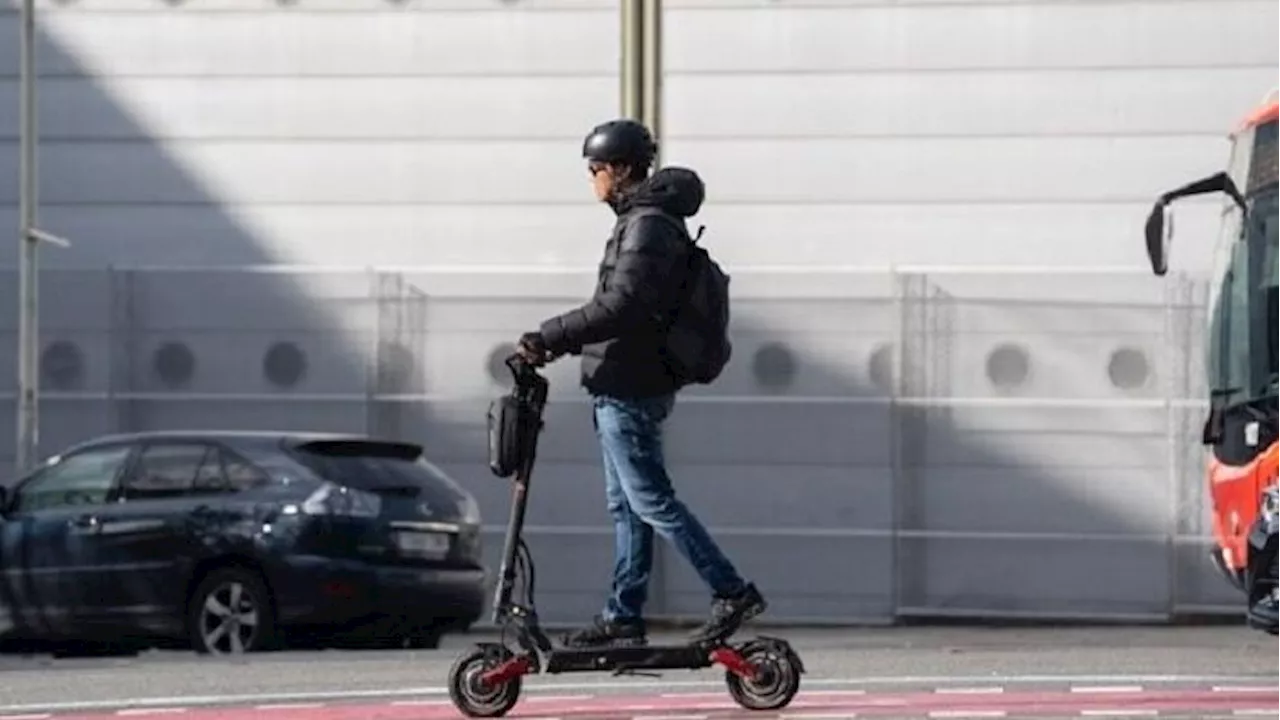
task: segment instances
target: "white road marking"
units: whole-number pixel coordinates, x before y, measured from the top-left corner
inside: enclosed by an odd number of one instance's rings
[[[254,709],[261,710],[281,710],[304,709],[308,709],[324,707],[325,703],[315,702],[310,703],[282,703],[258,705]]]
[[[1143,690],[1142,686],[1130,685],[1132,686],[1074,686],[1069,689],[1074,693],[1125,693],[1140,692]]]
[[[982,718],[1005,717],[1008,712],[1001,710],[941,710],[937,711],[931,711],[927,714],[932,718]]]
[[[941,687],[935,689],[935,693],[940,694],[1000,694],[1006,690],[1002,687]]]
[[[173,714],[179,714],[187,712],[187,708],[177,707],[171,707],[169,708],[143,708],[123,709],[116,711],[115,715],[122,716],[137,716],[150,715]]]
[[[1159,714],[1159,711],[1152,709],[1092,709],[1088,710],[1080,710],[1081,716],[1102,716],[1106,717],[1127,716],[1155,716]]]
[[[33,714],[7,715],[0,715],[0,720],[46,720],[53,716],[49,713],[35,713]]]
[[[856,713],[850,712],[843,712],[841,713],[785,713],[778,716],[783,720],[843,720],[847,718],[857,718]]]
[[[247,705],[311,701],[410,698],[448,695],[446,686],[333,691],[232,694],[174,697],[131,697],[97,700],[0,705],[0,715],[152,707],[231,705]],[[827,687],[834,688],[882,685],[892,686],[998,683],[1003,686],[1038,683],[1221,683],[1266,682],[1268,678],[1255,676],[1193,675],[1039,675],[943,676],[907,676],[865,677],[853,679],[829,678],[805,679],[806,687]],[[568,692],[686,688],[724,688],[723,681],[650,681],[633,680],[624,682],[611,681],[564,683],[530,683],[525,686],[526,699],[543,692]]]
[[[1275,686],[1270,687],[1262,686],[1234,685],[1228,686],[1212,686],[1212,692],[1275,692],[1278,688]]]

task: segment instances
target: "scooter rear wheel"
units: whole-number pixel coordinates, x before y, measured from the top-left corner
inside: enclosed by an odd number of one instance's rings
[[[496,685],[487,685],[480,676],[513,656],[505,647],[494,646],[487,648],[477,648],[458,658],[451,668],[449,675],[449,694],[454,705],[466,716],[477,718],[501,717],[513,708],[519,699],[522,687],[522,678],[516,677]]]
[[[780,648],[768,643],[752,641],[739,651],[744,659],[759,669],[759,677],[753,679],[745,678],[732,672],[726,672],[726,682],[730,695],[737,704],[747,710],[776,710],[787,706],[799,691],[801,670],[796,661],[789,653]]]

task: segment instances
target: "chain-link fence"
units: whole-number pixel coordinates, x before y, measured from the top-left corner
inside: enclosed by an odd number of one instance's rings
[[[1186,611],[1238,612],[1239,599],[1211,567],[1199,431],[1206,404],[1202,366],[1207,281],[1199,277],[1152,278],[1141,272],[905,270],[822,271],[744,270],[734,274],[734,360],[719,383],[683,393],[665,443],[681,494],[705,517],[732,556],[770,594],[775,619],[887,621],[904,614],[1161,618]],[[434,459],[477,493],[489,525],[488,553],[495,565],[509,488],[485,469],[484,406],[507,382],[501,360],[520,333],[586,297],[592,274],[352,270],[111,270],[43,272],[41,452],[49,455],[73,442],[104,433],[181,428],[325,430],[374,434],[422,442]],[[589,415],[572,360],[549,367],[553,389],[529,522],[547,619],[576,619],[595,610],[607,585],[613,546]],[[656,615],[702,613],[708,598],[694,575],[663,546],[651,602]],[[0,373],[13,379],[15,309],[0,297]],[[10,465],[15,432],[12,384],[0,396],[0,463]]]

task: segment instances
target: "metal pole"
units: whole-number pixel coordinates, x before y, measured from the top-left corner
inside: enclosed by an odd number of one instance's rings
[[[37,333],[38,311],[36,210],[37,206],[36,125],[37,121],[34,56],[35,30],[35,13],[34,0],[23,0],[21,46],[20,177],[19,303],[18,352],[18,393],[16,455],[17,470],[20,474],[30,469],[36,462],[38,439],[38,412]]]
[[[35,65],[35,0],[23,0],[21,15],[20,84],[20,206],[18,364],[18,391],[15,458],[17,472],[22,473],[34,467],[38,460],[39,395],[38,370],[38,249],[40,244],[46,242],[63,247],[71,246],[67,240],[40,230],[37,226],[38,184],[36,155],[37,137],[37,111]]]
[[[663,5],[662,0],[642,0],[643,6],[642,18],[641,77],[640,95],[642,100],[641,111],[642,122],[650,129],[654,137],[658,141],[659,151],[655,161],[655,167],[661,166],[662,146],[661,118],[662,114],[661,99],[663,66],[662,59],[662,23]]]
[[[643,63],[643,0],[621,0],[620,35],[620,83],[621,117],[642,120],[643,93],[642,67]]]

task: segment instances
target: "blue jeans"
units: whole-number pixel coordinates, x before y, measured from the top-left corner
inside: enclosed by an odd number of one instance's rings
[[[734,596],[745,587],[745,583],[697,518],[675,495],[671,480],[665,469],[662,445],[662,425],[674,407],[675,395],[668,395],[650,399],[628,400],[597,396],[594,401],[594,421],[603,456],[607,507],[615,524],[615,561],[611,594],[603,614],[607,620],[640,620],[647,595],[653,557],[653,536],[655,530],[676,548],[717,597]]]

